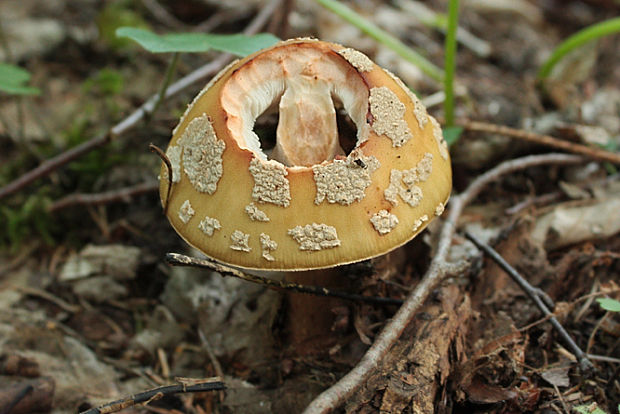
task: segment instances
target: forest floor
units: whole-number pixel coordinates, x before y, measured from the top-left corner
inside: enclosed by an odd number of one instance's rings
[[[225,33],[241,32],[271,1],[164,1],[26,0],[0,2],[0,61],[16,64],[33,74],[29,84],[42,90],[38,97],[0,95],[0,192],[43,162],[100,136],[100,144],[68,163],[55,167],[0,199],[0,413],[74,413],[185,378],[220,378],[227,390],[167,395],[144,406],[125,407],[124,413],[297,413],[354,367],[399,307],[345,301],[331,307],[335,321],[320,350],[300,355],[286,345],[286,297],[280,292],[199,269],[168,266],[163,258],[169,251],[197,256],[174,231],[163,214],[157,191],[160,159],[147,148],[151,142],[164,150],[181,113],[213,73],[163,102],[154,115],[133,123],[108,142],[108,132],[159,91],[171,55],[148,53],[129,40],[115,38],[115,28],[125,25],[148,27],[157,33],[198,30]],[[602,310],[596,298],[620,298],[620,182],[615,164],[586,156],[580,163],[539,165],[496,176],[461,213],[448,260],[468,263],[441,281],[373,371],[333,410],[350,413],[589,412],[620,413],[620,313]],[[552,145],[535,144],[494,130],[476,131],[472,120],[555,137],[574,146],[602,147],[613,153],[620,145],[620,36],[607,36],[568,55],[544,86],[535,80],[537,71],[556,45],[581,28],[619,15],[620,5],[613,0],[462,1],[460,23],[465,39],[458,44],[456,117],[466,129],[451,149],[455,196],[482,174],[509,159],[560,151]],[[281,1],[261,29],[282,38],[312,36],[354,47],[396,74],[422,98],[430,113],[443,120],[441,86],[385,47],[312,2]],[[418,238],[384,257],[340,268],[353,293],[405,299],[429,268],[444,219],[437,219]],[[446,12],[447,1],[347,1],[354,9],[442,66],[444,37],[440,29],[421,22],[421,15]],[[465,230],[485,241],[554,302],[553,314],[594,366],[584,372],[569,346],[525,293],[497,266],[464,237]],[[218,53],[181,54],[175,80],[218,58]]]

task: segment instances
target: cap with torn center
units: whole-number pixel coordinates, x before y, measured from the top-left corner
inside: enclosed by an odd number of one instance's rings
[[[411,240],[436,216],[441,214],[451,191],[451,170],[448,150],[437,121],[429,115],[414,94],[395,76],[379,67],[361,52],[335,44],[311,39],[294,39],[282,42],[231,64],[210,81],[189,106],[176,128],[166,153],[172,165],[172,186],[168,200],[168,172],[164,163],[160,175],[160,195],[171,224],[188,243],[220,262],[245,268],[283,270],[308,270],[355,262],[383,254]],[[255,121],[263,112],[276,109],[279,114],[275,147],[266,150],[254,130]],[[350,138],[339,132],[336,107],[346,111],[358,131]]]

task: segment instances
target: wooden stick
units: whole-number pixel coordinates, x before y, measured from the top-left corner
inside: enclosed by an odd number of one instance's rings
[[[504,162],[476,178],[461,194],[452,197],[449,204],[450,208],[440,233],[436,253],[427,271],[421,281],[409,295],[403,305],[386,325],[362,358],[355,367],[335,384],[317,397],[305,410],[304,414],[321,414],[330,412],[345,402],[364,383],[371,373],[375,371],[380,361],[392,347],[433,290],[444,278],[449,273],[451,266],[447,259],[453,237],[455,233],[458,220],[465,206],[473,201],[486,185],[496,181],[500,176],[534,166],[549,164],[575,164],[584,162],[584,158],[572,154],[549,154],[528,156]]]
[[[152,401],[160,399],[168,395],[179,393],[204,392],[207,391],[222,390],[226,389],[224,383],[217,378],[210,378],[206,379],[200,379],[194,380],[188,384],[186,380],[179,384],[159,387],[111,402],[107,404],[81,412],[80,414],[107,414],[117,412],[129,407],[140,404],[147,404]]]
[[[614,164],[620,164],[620,154],[593,147],[583,145],[556,138],[552,136],[539,134],[532,132],[495,124],[464,119],[456,120],[456,124],[469,131],[483,132],[503,135],[551,147],[569,152],[586,156],[595,160],[610,162]]]
[[[350,293],[319,286],[312,286],[299,284],[291,282],[280,281],[268,278],[250,274],[222,264],[212,260],[195,258],[176,253],[167,253],[166,260],[169,264],[177,266],[186,266],[204,268],[212,270],[224,276],[228,276],[238,278],[249,282],[263,285],[271,289],[278,290],[286,290],[320,296],[324,296],[337,297],[341,299],[356,301],[361,301],[384,305],[400,305],[404,302],[400,299],[368,296]]]

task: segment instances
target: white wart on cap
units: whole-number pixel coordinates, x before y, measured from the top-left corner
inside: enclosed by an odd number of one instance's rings
[[[335,44],[309,39],[292,39],[253,54],[225,68],[194,100],[175,129],[167,153],[173,168],[172,184],[168,182],[166,167],[162,165],[160,188],[162,203],[168,203],[167,214],[172,226],[187,242],[218,261],[240,267],[280,270],[307,270],[354,262],[383,254],[411,240],[443,209],[451,191],[451,172],[449,156],[438,125],[426,112],[423,106],[398,78],[377,66],[361,52]],[[279,112],[276,146],[267,151],[254,131],[254,122],[263,112],[275,109]],[[354,147],[348,151],[337,125],[337,107],[341,107],[356,126],[357,135],[353,137]],[[168,185],[173,185],[167,201]]]

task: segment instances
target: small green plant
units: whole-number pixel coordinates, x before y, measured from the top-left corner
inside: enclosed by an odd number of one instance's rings
[[[85,92],[92,92],[105,97],[112,97],[117,95],[123,91],[124,81],[123,77],[119,71],[112,69],[104,68],[88,79],[83,83],[82,87]]]
[[[0,247],[4,248],[8,247],[12,253],[16,252],[26,238],[30,237],[35,234],[42,238],[47,244],[53,244],[52,230],[54,223],[46,209],[51,202],[48,196],[44,195],[44,189],[38,193],[29,195],[21,205],[14,207],[6,205],[0,206]]]
[[[598,298],[597,301],[601,307],[602,308],[607,311],[620,313],[620,301],[610,298]]]
[[[133,46],[132,41],[126,38],[119,38],[116,34],[116,30],[120,27],[128,26],[144,28],[149,28],[148,24],[136,11],[132,10],[132,5],[126,1],[123,0],[119,1],[111,1],[106,3],[97,16],[96,21],[99,34],[99,39],[105,46],[118,51],[129,49],[129,47]]]
[[[445,96],[444,105],[445,127],[443,131],[444,138],[450,146],[459,139],[463,130],[462,127],[454,126],[454,76],[456,68],[456,59],[458,19],[459,4],[458,0],[449,0],[449,7],[444,51],[445,55],[444,62],[444,76],[443,83]]]
[[[17,66],[4,63],[0,63],[0,91],[12,95],[36,95],[40,94],[40,90],[38,88],[27,86],[27,84],[31,77],[29,72]]]
[[[234,54],[241,56],[245,56],[256,51],[275,44],[279,39],[273,35],[265,33],[254,35],[233,34],[227,35],[200,33],[172,33],[161,35],[156,34],[148,30],[134,27],[122,27],[115,30],[118,37],[130,39],[138,43],[145,49],[153,53],[186,52],[205,52],[211,49]]]
[[[450,146],[457,142],[461,135],[464,129],[460,126],[456,126],[452,125],[454,126],[444,126],[442,129],[444,139],[449,146]]]
[[[598,407],[596,403],[591,403],[593,404],[586,404],[578,406],[573,407],[573,408],[577,413],[582,414],[607,414],[605,411]],[[619,414],[620,412],[620,406],[619,408]]]
[[[19,137],[19,143],[23,142],[24,132],[24,101],[22,98],[29,95],[36,95],[40,94],[40,89],[27,85],[31,77],[30,73],[18,66],[4,63],[0,63],[0,91],[7,94],[17,96],[15,102],[17,106],[17,131],[13,132],[8,120],[3,117],[0,118],[0,122],[9,135],[15,135]]]
[[[590,42],[605,36],[613,34],[620,33],[620,17],[601,22],[587,27],[581,30],[569,37],[565,40],[553,50],[550,56],[539,69],[537,76],[539,80],[544,80],[550,76],[555,66],[561,59],[574,50]]]
[[[82,90],[87,94],[93,97],[92,101],[94,101],[97,107],[101,106],[101,109],[96,109],[97,117],[107,119],[114,119],[120,110],[117,98],[123,91],[125,83],[122,74],[117,70],[108,68],[104,68],[87,79],[82,85]]]
[[[245,56],[256,51],[275,44],[279,39],[273,35],[264,33],[255,35],[248,35],[238,34],[226,35],[199,33],[172,33],[159,35],[145,29],[134,27],[121,27],[116,30],[116,35],[120,38],[125,38],[133,40],[152,53],[174,53],[165,74],[163,83],[160,88],[157,101],[151,113],[156,112],[164,98],[167,89],[173,78],[180,52],[205,52],[212,49],[241,56]],[[150,113],[146,118],[150,118]]]

